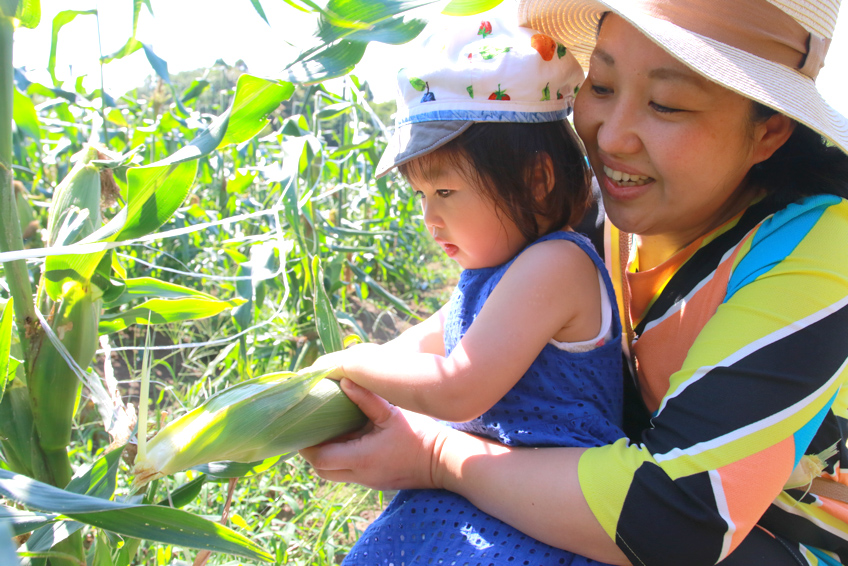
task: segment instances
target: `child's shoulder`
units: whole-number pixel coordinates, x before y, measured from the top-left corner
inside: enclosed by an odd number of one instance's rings
[[[572,283],[579,284],[585,282],[588,277],[590,281],[596,281],[597,265],[600,261],[591,244],[584,236],[571,232],[561,231],[549,235],[538,240],[527,247],[517,256],[507,272],[515,271],[514,275],[529,273],[548,275],[565,284]]]

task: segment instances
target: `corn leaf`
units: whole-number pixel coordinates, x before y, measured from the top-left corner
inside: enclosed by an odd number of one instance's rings
[[[12,540],[12,532],[8,525],[0,521],[0,563],[5,565],[14,566],[20,564],[20,561],[16,552],[16,546]]]
[[[135,38],[137,30],[138,21],[142,6],[142,4],[146,6],[150,15],[153,16],[153,11],[149,0],[133,0],[133,30],[132,34]]]
[[[234,462],[230,461],[224,462],[213,462],[194,467],[193,470],[201,472],[205,475],[215,479],[224,479],[250,477],[261,474],[275,465],[284,461],[295,455],[296,451],[292,453],[276,456],[255,462],[248,463]]]
[[[259,0],[251,0],[251,3],[256,11],[265,22],[266,24],[270,25],[266,15],[262,6]]]
[[[244,74],[239,77],[233,104],[189,144],[179,149],[175,153],[153,165],[173,164],[200,158],[209,154],[216,149],[232,143],[238,144],[248,140],[261,131],[267,123],[268,115],[294,93],[294,84],[266,79]]]
[[[168,496],[157,503],[157,505],[175,508],[182,508],[197,497],[201,492],[203,486],[207,482],[208,478],[206,474],[201,474],[196,478],[180,486],[168,494]]]
[[[106,314],[101,317],[99,325],[99,333],[104,334],[117,332],[133,324],[158,324],[207,318],[218,314],[225,310],[242,304],[245,299],[237,298],[226,300],[210,299],[194,297],[177,299],[151,299],[129,310],[115,314]]]
[[[114,493],[117,482],[117,473],[123,448],[114,450],[98,459],[92,464],[78,471],[66,487],[66,491],[83,494],[104,499],[111,499]],[[34,532],[22,548],[28,552],[46,552],[55,545],[83,527],[81,522],[64,520],[43,526]]]
[[[210,85],[209,81],[202,79],[194,79],[187,89],[183,92],[181,99],[184,103],[196,98]]]
[[[22,26],[31,29],[37,27],[40,22],[41,15],[40,0],[18,0],[15,14],[15,18],[19,20]]]
[[[40,123],[34,105],[30,98],[20,92],[15,88],[13,88],[13,120],[17,127],[24,132],[31,138],[37,142],[41,140]]]
[[[58,86],[55,74],[56,59],[58,40],[58,34],[61,28],[73,21],[78,15],[96,15],[98,10],[87,10],[83,11],[67,10],[58,13],[53,19],[51,45],[47,69],[53,81],[54,85]]]
[[[452,0],[444,9],[441,13],[451,16],[467,16],[476,14],[487,11],[501,4],[504,0]]]
[[[192,297],[215,300],[214,296],[185,286],[148,277],[140,277],[121,280],[119,282],[123,290],[121,294],[108,301],[103,300],[107,309],[129,303],[134,300],[146,297],[155,297],[163,299]]]
[[[0,522],[9,528],[14,536],[18,536],[22,534],[30,532],[53,522],[60,516],[56,514],[31,512],[15,509],[4,505],[0,505]]]
[[[341,103],[332,104],[325,107],[317,113],[317,118],[321,120],[328,120],[334,118],[350,111],[355,106],[350,102],[343,102]]]
[[[118,59],[121,59],[143,48],[143,44],[134,37],[130,37],[127,41],[119,50],[107,56],[102,57],[100,60],[102,64],[106,64]]]
[[[343,344],[341,330],[329,297],[324,287],[324,277],[319,257],[315,256],[312,263],[313,281],[313,298],[316,329],[321,340],[325,353],[335,352],[343,349]]]
[[[96,535],[96,537],[93,557],[91,559],[90,566],[113,566],[111,554],[111,545],[104,531],[99,531]]]
[[[0,470],[0,494],[33,509],[50,513],[58,513],[84,523],[130,537],[141,538],[178,546],[242,556],[252,560],[273,561],[272,557],[265,549],[229,528],[177,509],[153,505],[143,505],[111,501],[66,491],[5,470]]]
[[[277,109],[282,101],[286,100],[293,94],[295,89],[294,85],[286,82],[280,83],[245,74],[239,77],[235,97],[232,104],[230,120],[225,134],[218,147],[244,142],[256,135],[266,126],[272,112]]]
[[[0,400],[2,400],[9,379],[10,371],[11,347],[13,312],[13,300],[11,297],[6,304],[0,317]]]

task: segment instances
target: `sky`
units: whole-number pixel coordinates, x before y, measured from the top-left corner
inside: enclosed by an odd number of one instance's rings
[[[137,36],[140,41],[151,45],[155,53],[167,62],[171,73],[209,67],[219,58],[232,65],[240,59],[246,63],[251,74],[274,77],[285,65],[296,57],[300,47],[307,46],[315,26],[314,16],[297,11],[282,0],[260,0],[271,25],[265,23],[247,0],[150,0],[153,16],[144,7],[140,16]],[[35,30],[22,28],[15,31],[14,66],[25,68],[29,79],[51,85],[46,69],[49,59],[52,19],[61,10],[89,10],[97,7],[100,12],[100,41],[104,55],[117,51],[132,33],[132,0],[41,0],[42,20]],[[60,30],[56,69],[57,79],[71,80],[69,88],[77,77],[85,75],[84,86],[89,91],[100,87],[99,53],[97,17],[80,16]],[[831,106],[848,117],[848,8],[842,8],[825,66],[817,80],[818,88]],[[414,43],[400,46],[371,43],[354,73],[368,81],[377,102],[393,99],[395,72],[415,51]],[[116,96],[143,84],[145,78],[153,73],[141,50],[128,57],[105,65],[103,83],[107,92]]]

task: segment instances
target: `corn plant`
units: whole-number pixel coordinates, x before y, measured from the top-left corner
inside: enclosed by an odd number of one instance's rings
[[[233,453],[230,431],[244,390],[263,388],[308,366],[320,352],[341,348],[343,331],[370,340],[361,315],[372,310],[372,329],[428,313],[425,296],[442,275],[426,270],[433,252],[418,223],[416,208],[404,183],[371,177],[387,130],[368,100],[366,83],[349,74],[370,41],[401,43],[418,35],[425,23],[403,15],[432,1],[289,2],[317,16],[316,42],[273,80],[230,71],[234,86],[219,109],[202,107],[208,74],[180,92],[159,55],[135,38],[135,25],[148,0],[134,0],[133,34],[119,52],[101,57],[102,65],[143,49],[159,84],[150,98],[112,98],[103,88],[90,93],[58,83],[39,85],[11,66],[14,26],[39,26],[39,0],[0,0],[0,256],[4,268],[0,288],[0,495],[21,505],[0,507],[0,559],[55,564],[101,564],[164,563],[190,559],[190,549],[242,556],[253,562],[334,564],[356,536],[356,513],[370,494],[318,483],[298,461],[282,464],[281,455],[361,423],[361,416],[333,386],[312,375],[289,392],[265,394],[263,417],[281,431]],[[153,479],[144,492],[132,493],[132,470],[120,456],[132,457],[135,413],[111,377],[93,372],[98,349],[124,348],[127,366],[134,365],[139,344],[132,345],[137,328],[155,329],[179,350],[188,383],[167,359],[156,359],[157,369],[171,371],[172,384],[161,385],[150,420],[165,433],[146,446],[146,425],[138,432],[139,466],[161,457],[150,474],[136,478],[136,486]],[[292,436],[285,410],[291,414],[347,414],[345,425],[319,436]],[[167,430],[196,428],[207,452],[184,451],[185,459],[170,463]],[[96,10],[61,12],[53,22],[55,55],[57,29],[80,17],[99,17]],[[447,6],[454,13],[478,12],[497,2],[464,0]],[[203,517],[210,507],[225,514],[244,534]],[[322,80],[346,75],[341,93],[330,90]],[[165,428],[165,411],[185,415]],[[242,498],[232,499],[236,478],[242,478]],[[145,383],[138,413],[148,412]],[[26,542],[14,553],[8,535]],[[260,0],[250,0],[262,16]]]

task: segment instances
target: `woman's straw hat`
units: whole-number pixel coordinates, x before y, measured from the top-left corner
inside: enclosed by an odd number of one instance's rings
[[[808,126],[848,153],[848,120],[830,107],[816,89],[815,78],[822,66],[836,23],[841,0],[522,0],[519,6],[519,20],[521,24],[552,36],[569,48],[583,67],[587,68],[597,35],[600,15],[610,11],[622,17],[670,54],[708,79],[772,108]]]

